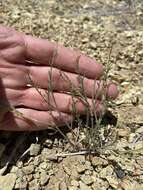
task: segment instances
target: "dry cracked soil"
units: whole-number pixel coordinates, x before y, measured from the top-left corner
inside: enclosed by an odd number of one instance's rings
[[[25,190],[113,190],[143,190],[143,0],[137,0],[61,0],[0,0],[0,24],[13,27],[20,31],[33,35],[61,43],[68,47],[75,48],[89,55],[106,66],[110,56],[110,62],[111,68],[109,72],[109,77],[120,87],[120,96],[115,102],[117,106],[109,108],[116,119],[116,126],[108,124],[108,128],[114,128],[112,137],[115,136],[115,139],[111,139],[111,144],[104,149],[94,154],[86,155],[84,151],[74,152],[66,140],[63,143],[63,138],[48,131],[29,133],[20,133],[1,132],[0,137],[0,190],[16,190],[20,189]],[[65,132],[68,138],[72,138],[71,132]],[[78,132],[75,126],[75,132]],[[110,51],[112,45],[112,53]],[[112,119],[109,116],[108,120]]]

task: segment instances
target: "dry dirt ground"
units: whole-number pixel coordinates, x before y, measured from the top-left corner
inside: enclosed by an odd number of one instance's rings
[[[47,38],[51,41],[56,41],[70,47],[78,49],[86,53],[105,65],[107,64],[112,45],[112,50],[110,58],[111,68],[109,75],[120,87],[120,94],[115,107],[110,109],[118,120],[114,128],[118,135],[114,143],[99,153],[94,155],[68,155],[67,150],[69,150],[68,143],[63,144],[62,138],[49,134],[49,131],[30,133],[9,133],[1,132],[0,137],[0,190],[24,189],[47,190],[111,190],[115,189],[120,190],[143,190],[143,0],[81,0],[77,1],[59,0],[0,0],[0,24],[14,27],[20,31],[33,35]],[[67,133],[68,137],[70,138],[70,132]],[[56,155],[58,154],[65,154],[64,156]]]

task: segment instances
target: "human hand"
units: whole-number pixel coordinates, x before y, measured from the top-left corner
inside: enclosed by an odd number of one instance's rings
[[[83,76],[83,88],[87,98],[88,104],[93,107],[92,97],[98,95],[95,108],[97,113],[101,112],[104,108],[101,99],[101,94],[105,93],[107,98],[114,99],[116,98],[118,94],[117,88],[113,83],[103,88],[102,82],[99,80],[103,74],[103,67],[92,59],[76,51],[71,50],[55,43],[52,43],[47,40],[32,37],[16,31],[10,28],[0,26],[0,130],[20,131],[41,130],[56,126],[60,126],[72,120],[73,119],[72,108],[74,102],[77,112],[82,114],[85,110],[86,105],[78,98],[71,95],[71,86],[78,89],[80,84],[79,80],[79,76]],[[50,86],[52,87],[53,93],[48,92]]]

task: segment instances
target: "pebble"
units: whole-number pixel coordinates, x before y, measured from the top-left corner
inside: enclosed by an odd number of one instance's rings
[[[116,189],[117,189],[119,184],[116,174],[115,174],[112,166],[110,165],[108,165],[108,166],[102,169],[99,174],[101,178],[106,179],[107,179],[108,183],[109,181],[110,186],[111,186]]]
[[[59,190],[68,190],[66,183],[63,181],[59,184]]]
[[[90,161],[86,161],[85,164],[85,166],[87,170],[91,170],[92,172],[93,168],[91,165],[91,162]]]
[[[141,150],[143,149],[143,142],[141,141],[137,141],[139,142],[134,143],[132,148],[135,150]],[[141,152],[142,152],[143,151],[141,151]]]
[[[39,169],[41,169],[46,170],[48,166],[48,163],[46,162],[42,162],[41,164],[40,162]]]
[[[75,180],[72,180],[71,182],[71,186],[78,187],[79,186],[79,182]]]
[[[134,140],[136,136],[136,134],[134,133],[130,133],[128,140],[129,143],[132,143]]]
[[[91,175],[92,173],[92,171],[90,170],[86,170],[85,173],[87,175]]]
[[[19,169],[23,167],[23,162],[22,161],[18,161],[17,164],[17,166]]]
[[[31,144],[30,149],[30,156],[37,156],[39,154],[41,146],[39,145],[41,144]]]
[[[93,182],[93,180],[91,176],[89,175],[82,175],[80,179],[81,179],[81,181],[87,185],[91,185]]]
[[[28,183],[26,179],[22,180],[17,180],[17,181],[15,185],[15,189],[27,189]]]
[[[34,175],[35,180],[36,179],[39,179],[40,177],[40,173],[38,172],[37,171]]]
[[[92,158],[92,165],[94,166],[101,165],[105,165],[103,166],[108,165],[108,161],[99,157],[96,157],[96,156]]]
[[[121,128],[117,129],[118,133],[119,136],[122,137],[128,137],[130,133],[130,129],[126,127],[127,128]]]
[[[59,158],[55,155],[56,153],[54,155],[54,151],[50,150],[52,149],[44,148],[42,151],[41,155],[43,160],[47,159],[45,160],[57,161],[58,159]]]
[[[80,190],[92,190],[90,186],[87,185],[81,181],[79,181],[79,184]]]
[[[87,165],[77,165],[77,171],[79,174],[84,173],[87,167],[85,166]]]
[[[48,183],[49,179],[50,179],[49,174],[48,176],[46,172],[41,172],[40,177],[40,184],[43,186]]]
[[[15,174],[9,173],[11,174],[8,174],[4,176],[0,176],[0,190],[12,190],[14,187],[16,180],[17,176]]]
[[[38,166],[40,164],[41,160],[39,156],[35,157],[33,162],[34,166]]]
[[[38,181],[39,180],[35,179],[30,182],[28,188],[29,186],[29,190],[39,190],[40,186]]]
[[[136,161],[140,166],[141,167],[143,168],[143,155],[142,157],[138,157],[136,160]]]
[[[33,176],[34,175],[30,174],[26,176],[28,182],[32,181],[33,177]]]
[[[69,186],[68,189],[69,190],[80,190],[78,188],[73,186]]]
[[[70,176],[71,175],[71,171],[68,167],[64,166],[64,170],[66,174]]]
[[[48,147],[49,148],[53,145],[53,141],[50,139],[46,139],[44,143],[44,145]]]
[[[98,173],[94,172],[93,171],[93,175],[92,178],[94,182],[92,185],[93,190],[94,189],[101,190],[107,190],[109,186],[109,185],[108,181],[102,179],[98,177]]]
[[[82,41],[82,43],[86,43],[90,41],[89,40],[88,38],[84,38],[80,41]]]
[[[26,174],[32,174],[34,171],[34,165],[29,165],[22,168],[22,169],[25,175]]]
[[[123,189],[126,190],[142,190],[142,187],[138,182],[134,181],[130,181],[130,180],[125,178],[120,184]]]
[[[143,134],[143,126],[141,127],[136,130],[136,133],[139,133]]]
[[[11,171],[11,173],[16,173],[18,171],[18,167],[14,166],[12,166]]]
[[[94,50],[98,49],[97,48],[97,43],[95,42],[90,42],[89,47],[90,48]]]
[[[78,173],[76,169],[74,168],[75,169],[71,170],[71,175],[72,179],[78,179],[79,174]]]

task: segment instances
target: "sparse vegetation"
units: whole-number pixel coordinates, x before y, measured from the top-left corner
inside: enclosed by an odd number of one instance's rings
[[[65,128],[55,127],[56,130],[50,129],[46,131],[27,133],[11,133],[1,132],[0,137],[0,184],[7,186],[12,185],[12,189],[48,189],[53,190],[66,188],[70,190],[82,190],[82,188],[93,190],[97,189],[106,190],[111,190],[115,189],[128,190],[134,189],[141,190],[143,189],[143,119],[142,115],[143,111],[143,91],[142,87],[143,81],[142,65],[143,61],[143,27],[142,23],[143,19],[143,4],[141,0],[128,1],[124,0],[118,1],[109,0],[91,1],[87,0],[73,1],[40,1],[14,1],[8,0],[0,3],[1,24],[13,26],[17,29],[26,33],[46,38],[59,42],[69,47],[74,47],[96,58],[97,62],[102,62],[107,69],[103,78],[104,86],[108,83],[107,79],[111,77],[120,87],[120,96],[116,103],[105,100],[105,94],[103,94],[102,99],[106,106],[117,118],[109,114],[97,116],[95,109],[97,96],[93,96],[93,109],[91,110],[86,97],[83,84],[84,78],[79,75],[79,88],[74,87],[68,77],[61,72],[62,79],[68,81],[71,88],[70,96],[72,94],[73,102],[72,110],[75,120],[73,123],[65,123]],[[85,114],[81,116],[77,114],[75,97],[86,105]],[[50,105],[49,99],[53,94],[52,84],[48,82],[47,90],[42,98]],[[29,76],[31,83],[40,94],[39,89]],[[51,72],[49,72],[49,82],[52,76],[52,59],[51,61]],[[14,114],[25,119],[20,113],[16,113],[12,107]],[[116,43],[113,47],[111,39],[115,39]],[[56,56],[57,50],[52,57]],[[77,74],[78,72],[78,63],[77,65]],[[56,110],[56,102],[54,105]]]

